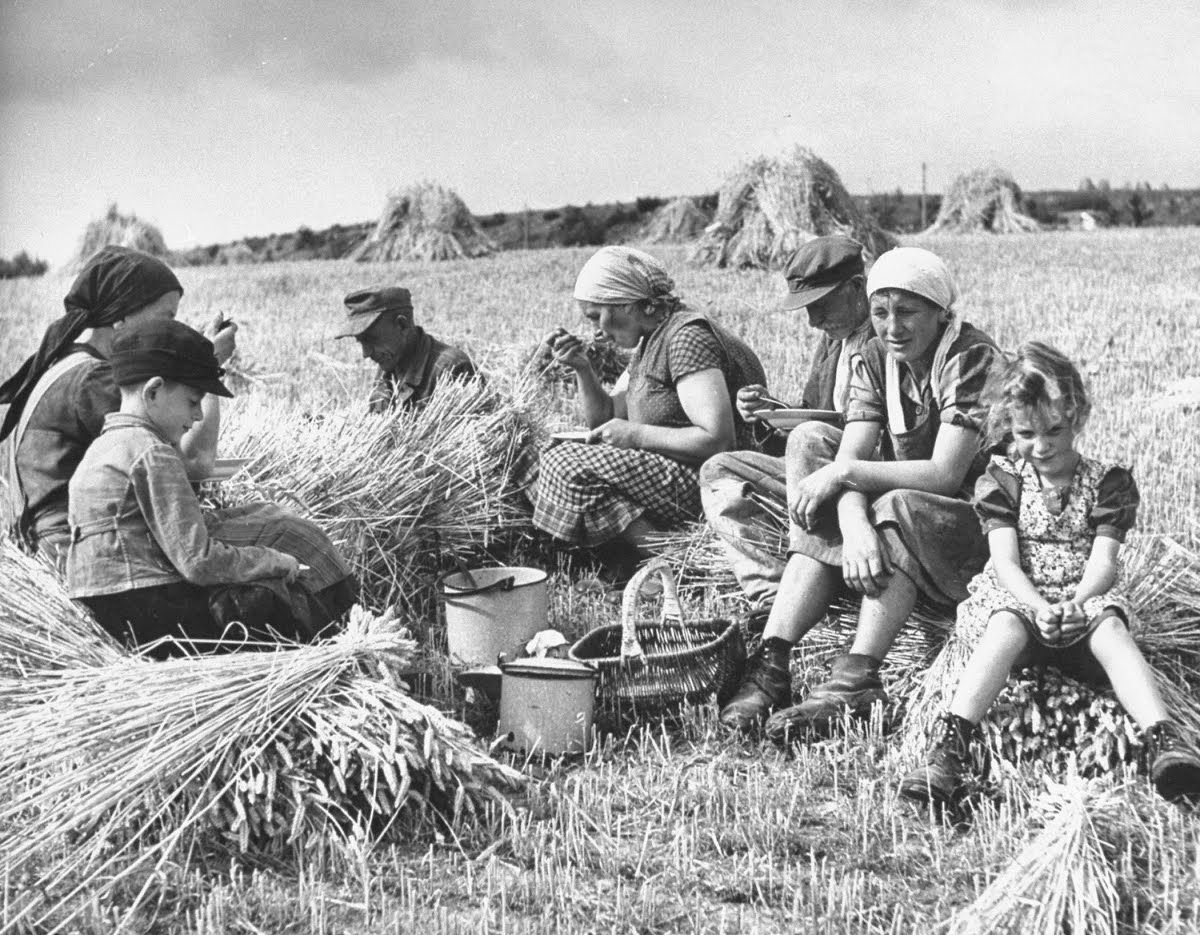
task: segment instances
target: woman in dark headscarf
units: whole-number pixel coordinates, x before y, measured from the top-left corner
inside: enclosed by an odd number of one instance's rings
[[[65,314],[47,328],[39,349],[0,388],[0,403],[10,404],[0,429],[0,440],[10,436],[10,480],[18,534],[27,546],[55,557],[67,542],[67,485],[87,446],[100,434],[105,414],[118,410],[121,401],[107,359],[114,332],[136,321],[175,317],[183,289],[170,267],[155,257],[123,247],[106,246],[89,259],[64,298]],[[212,470],[220,412],[215,402],[206,403],[205,417],[183,441],[182,446],[190,472],[198,477]],[[228,325],[217,338],[218,320],[206,332],[217,342],[217,353],[223,363],[233,352],[236,326]]]
[[[11,434],[12,481],[18,530],[26,546],[46,554],[59,565],[65,560],[70,534],[67,517],[68,484],[90,443],[101,434],[106,415],[119,411],[121,398],[108,360],[116,332],[156,318],[175,318],[184,289],[170,268],[159,259],[121,246],[106,246],[88,260],[64,300],[65,315],[48,326],[39,350],[0,388],[0,401],[10,407],[0,428],[0,441]],[[232,586],[212,595],[212,615],[220,622],[278,619],[282,601],[300,639],[314,634],[352,604],[357,590],[343,559],[319,527],[266,502],[217,511],[205,517],[210,535],[234,546],[266,545],[291,554],[308,567],[306,594],[275,594],[259,586]],[[220,416],[218,397],[207,393],[203,403],[204,417],[181,439],[180,446],[189,476],[199,479],[213,473]],[[224,365],[235,349],[236,324],[218,317],[203,332],[212,340],[217,361]]]

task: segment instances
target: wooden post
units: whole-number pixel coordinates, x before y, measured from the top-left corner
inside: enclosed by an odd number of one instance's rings
[[[923,160],[921,167],[922,178],[921,185],[920,210],[920,224],[921,230],[925,230],[927,226],[926,187],[927,165]]]

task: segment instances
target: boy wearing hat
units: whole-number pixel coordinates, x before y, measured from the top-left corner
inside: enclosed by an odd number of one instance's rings
[[[359,342],[363,357],[373,360],[380,368],[368,405],[371,412],[382,412],[396,405],[411,406],[430,397],[441,377],[462,378],[475,376],[476,370],[468,355],[459,348],[441,342],[414,324],[410,290],[399,287],[374,287],[350,293],[344,299],[348,317],[345,328],[335,337],[342,338],[353,337]]]
[[[849,389],[850,358],[872,338],[861,245],[846,236],[835,235],[813,239],[796,250],[784,271],[789,290],[780,307],[790,311],[806,310],[809,326],[823,333],[814,353],[808,380],[798,408],[844,411]],[[756,495],[764,495],[778,502],[786,502],[786,478],[782,444],[775,438],[767,440],[763,451],[733,451],[717,455],[705,462],[700,473],[701,496],[707,522],[721,538],[738,583],[757,608],[752,615],[764,623],[786,565],[774,523]],[[754,384],[740,389],[737,400],[738,412],[747,423],[760,423],[754,412],[769,405],[762,400],[767,388]]]
[[[230,398],[211,341],[184,324],[170,319],[149,321],[124,329],[113,341],[109,363],[121,397],[120,411],[106,415],[101,435],[91,443],[69,484],[70,542],[65,566],[69,596],[86,604],[109,633],[141,644],[169,636],[206,640],[217,639],[233,619],[262,635],[267,627],[292,638],[307,637],[326,623],[321,610],[339,613],[349,605],[322,589],[330,581],[340,583],[349,572],[327,538],[313,525],[266,504],[203,515],[179,448],[181,437],[203,417],[202,402],[207,394]],[[297,548],[306,561],[323,566],[314,574],[293,554],[267,544],[256,544],[248,531],[257,522],[261,530],[286,526],[288,533],[257,536],[279,544],[302,540],[313,549]],[[223,519],[227,522],[236,546],[219,538]]]

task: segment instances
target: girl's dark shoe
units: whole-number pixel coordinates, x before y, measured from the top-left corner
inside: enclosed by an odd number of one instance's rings
[[[791,700],[791,677],[788,668],[773,664],[768,658],[765,650],[761,650],[750,659],[743,681],[731,699],[722,709],[719,716],[720,723],[726,727],[742,733],[751,733],[761,728],[771,710],[786,704]]]
[[[939,716],[936,728],[935,740],[929,751],[925,765],[908,773],[901,782],[899,792],[904,797],[923,804],[932,805],[939,810],[955,806],[962,796],[971,761],[970,746],[978,728],[964,718],[945,712]]]
[[[1200,800],[1200,754],[1175,723],[1165,720],[1156,723],[1146,730],[1147,759],[1150,764],[1150,778],[1157,792],[1169,801],[1184,800],[1195,801]]]

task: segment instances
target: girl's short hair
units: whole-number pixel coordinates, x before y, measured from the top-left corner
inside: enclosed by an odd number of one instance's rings
[[[985,442],[988,449],[1011,441],[1012,413],[1013,409],[1030,409],[1047,419],[1059,413],[1077,430],[1083,427],[1091,411],[1091,403],[1078,368],[1060,351],[1042,342],[1032,341],[1021,344],[1014,353],[1003,355],[992,368],[983,392],[983,399],[987,409]]]

